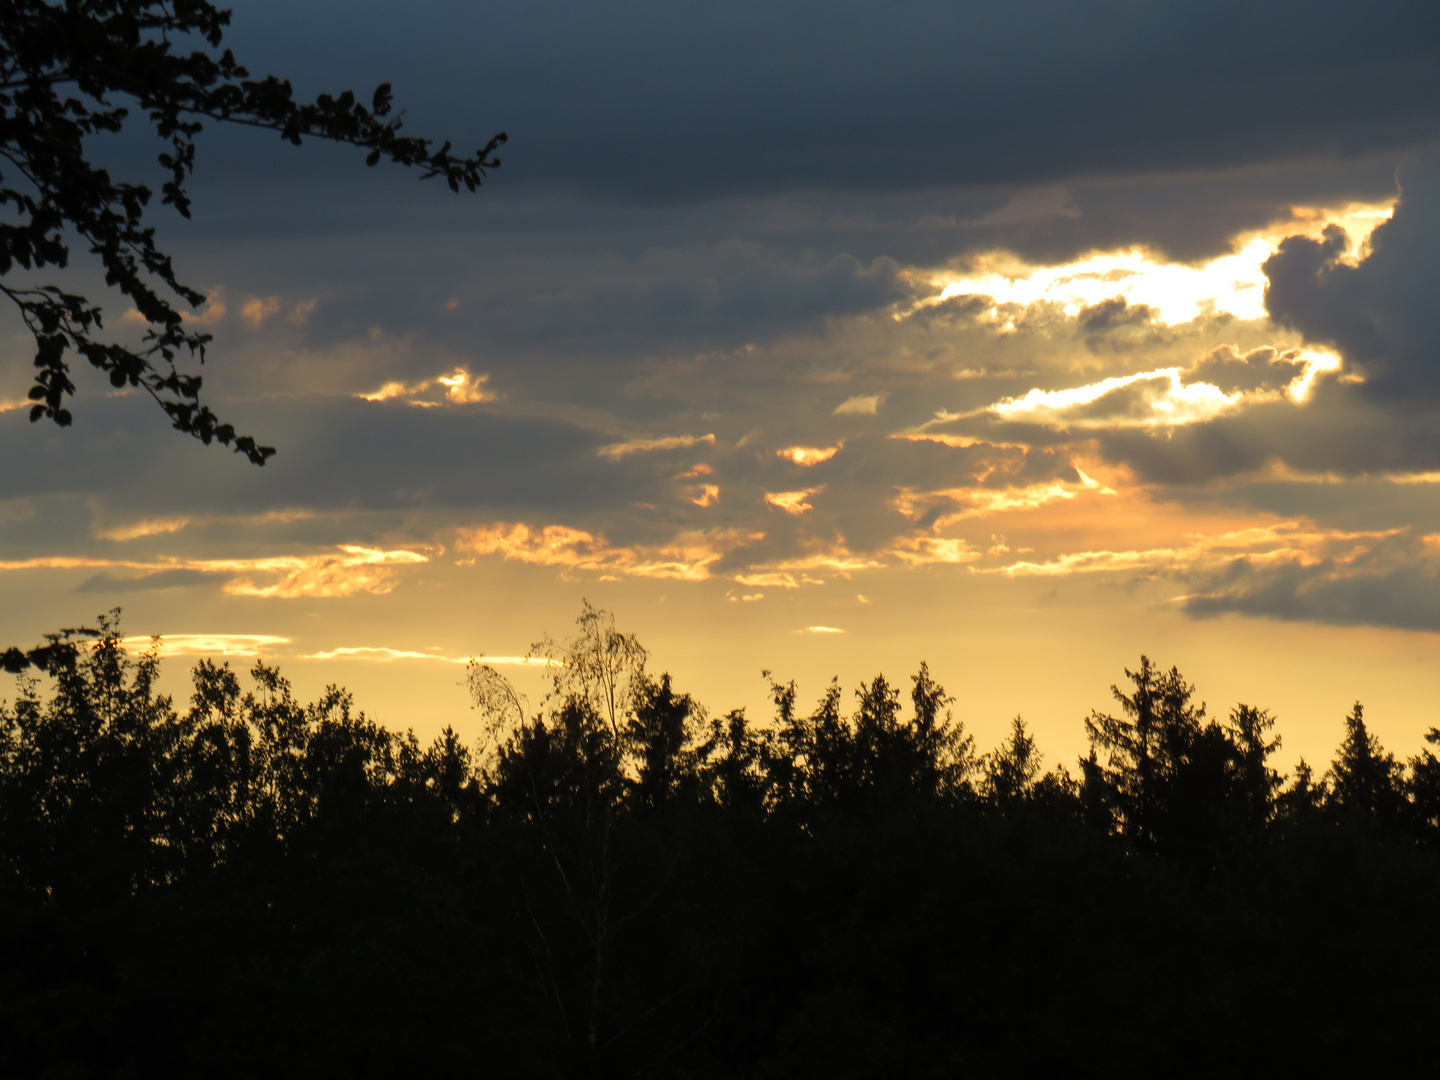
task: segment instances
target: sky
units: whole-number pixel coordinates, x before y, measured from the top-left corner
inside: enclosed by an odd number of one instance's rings
[[[1329,761],[1353,701],[1397,754],[1417,752],[1440,686],[1440,11],[1425,2],[928,2],[441,2],[393,4],[240,0],[226,43],[253,72],[287,76],[302,95],[392,82],[407,132],[477,146],[505,129],[504,163],[475,195],[459,195],[347,149],[219,128],[202,133],[189,222],[158,206],[150,214],[183,279],[210,297],[193,321],[215,336],[202,373],[215,411],[280,452],[264,469],[174,433],[152,403],[80,370],[72,429],[29,424],[23,409],[34,347],[15,317],[0,323],[0,633],[17,645],[121,606],[127,635],[164,635],[172,693],[198,656],[277,663],[306,696],[339,682],[388,727],[479,734],[463,683],[467,660],[486,656],[538,704],[545,669],[523,662],[535,641],[566,635],[585,600],[605,609],[716,716],[738,707],[768,718],[766,670],[814,701],[835,676],[847,693],[879,672],[903,688],[923,659],[983,749],[1023,714],[1053,765],[1084,752],[1083,719],[1144,655],[1190,678],[1214,717],[1245,701],[1278,715],[1282,763]],[[64,283],[101,301],[117,339],[137,340],[144,326],[78,252]],[[126,135],[95,146],[117,172],[159,185],[153,140]]]

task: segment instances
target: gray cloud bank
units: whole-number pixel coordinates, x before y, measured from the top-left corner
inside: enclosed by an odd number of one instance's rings
[[[1414,535],[1401,535],[1380,541],[1355,562],[1327,559],[1311,564],[1294,561],[1275,566],[1260,566],[1239,559],[1221,574],[1201,584],[1200,589],[1183,601],[1186,613],[1203,618],[1228,612],[1291,621],[1347,625],[1365,625],[1440,633],[1440,568]]]
[[[1341,260],[1350,245],[1342,230],[1332,227],[1322,241],[1290,237],[1264,266],[1268,277],[1266,308],[1276,321],[1300,331],[1307,340],[1334,346],[1366,380],[1366,394],[1392,402],[1407,400],[1432,408],[1440,394],[1440,307],[1436,295],[1436,281],[1440,279],[1440,156],[1432,154],[1411,163],[1401,172],[1401,199],[1393,219],[1374,231],[1370,254],[1354,265]]]
[[[1440,113],[1440,8],[1412,0],[1386,0],[1364,6],[1343,0],[1173,0],[1139,5],[1121,0],[1035,0],[985,5],[921,0],[899,6],[864,0],[739,0],[710,7],[635,0],[600,5],[572,0],[413,3],[397,9],[328,0],[300,5],[254,0],[237,6],[232,43],[253,66],[303,74],[302,90],[394,80],[416,123],[479,141],[503,125],[516,137],[507,153],[530,182],[630,198],[760,193],[804,187],[898,191],[934,186],[1035,183],[1089,174],[1223,168],[1263,161],[1387,150],[1433,136]]]

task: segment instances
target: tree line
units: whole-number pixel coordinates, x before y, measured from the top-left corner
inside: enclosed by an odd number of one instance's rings
[[[768,678],[773,716],[713,715],[648,665],[644,647],[587,604],[571,637],[541,642],[550,691],[534,708],[492,667],[472,661],[466,680],[486,734],[472,747],[449,728],[428,745],[371,721],[338,686],[303,704],[277,668],[257,661],[246,684],[228,665],[196,664],[188,707],[158,692],[158,648],[129,656],[113,612],[91,637],[52,636],[43,677],[26,673],[0,712],[0,912],[11,943],[0,977],[6,1075],[129,1076],[187,1071],[229,1076],[480,1068],[505,1076],[1012,1076],[1045,1070],[1246,1074],[1305,1066],[1385,1070],[1429,1061],[1438,994],[1415,973],[1434,969],[1440,877],[1440,762],[1429,748],[1403,763],[1381,747],[1355,704],[1331,765],[1279,774],[1274,717],[1252,704],[1211,719],[1188,681],[1143,657],[1113,690],[1116,708],[1084,719],[1091,750],[1074,768],[1050,767],[1019,716],[1001,746],[981,754],[925,664],[902,686],[877,675],[848,696],[833,681],[807,710],[794,683]]]

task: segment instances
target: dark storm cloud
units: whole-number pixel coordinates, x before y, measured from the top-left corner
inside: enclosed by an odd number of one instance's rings
[[[1266,309],[1276,321],[1300,331],[1307,340],[1334,346],[1366,381],[1363,391],[1369,397],[1432,407],[1440,394],[1440,303],[1436,302],[1436,281],[1440,274],[1440,157],[1431,155],[1407,165],[1401,172],[1402,195],[1393,218],[1375,230],[1371,238],[1371,252],[1356,265],[1341,260],[1350,244],[1342,229],[1332,226],[1321,241],[1291,236],[1263,266],[1269,281],[1265,295]]]
[[[573,352],[632,352],[640,350],[727,348],[779,334],[801,331],[827,318],[864,313],[910,297],[914,290],[892,258],[878,258],[867,266],[843,253],[814,266],[793,266],[754,245],[733,242],[711,252],[653,252],[635,264],[617,268],[619,280],[596,278],[533,297],[490,336],[513,346],[543,335],[548,344]]]
[[[1292,621],[1377,626],[1409,630],[1440,631],[1440,575],[1435,564],[1412,534],[1382,540],[1357,561],[1342,563],[1329,559],[1308,565],[1298,561],[1275,565],[1256,565],[1247,560],[1238,560],[1185,600],[1184,611],[1199,618],[1230,612]]]
[[[232,44],[252,66],[303,74],[303,90],[393,80],[414,127],[478,142],[503,125],[514,135],[506,166],[536,182],[628,197],[764,192],[797,186],[902,190],[928,186],[1035,183],[1084,174],[1228,167],[1256,162],[1392,148],[1432,136],[1440,104],[1440,12],[1431,4],[1400,0],[1361,5],[1348,2],[1191,0],[1139,5],[1121,0],[1033,0],[1002,5],[845,0],[679,5],[643,0],[597,5],[577,1],[409,4],[401,20],[393,6],[330,2],[295,5],[255,0],[237,7]]]

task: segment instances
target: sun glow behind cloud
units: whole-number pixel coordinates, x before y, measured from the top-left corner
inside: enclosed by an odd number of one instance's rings
[[[1197,378],[1186,381],[1192,370],[1172,367],[1107,378],[1094,383],[1058,390],[1032,389],[1022,396],[1002,399],[985,410],[1004,421],[1039,424],[1053,427],[1086,429],[1136,427],[1170,427],[1204,422],[1234,411],[1256,400],[1273,400],[1283,396],[1296,403],[1307,401],[1319,376],[1340,371],[1342,358],[1327,349],[1308,348],[1277,355],[1282,362],[1300,366],[1299,374],[1285,383],[1283,389],[1224,392],[1215,385]]]
[[[968,272],[934,280],[941,291],[921,306],[939,304],[956,297],[981,296],[992,298],[991,318],[1004,330],[1014,330],[1014,323],[999,310],[1005,305],[1054,304],[1072,318],[1084,309],[1118,297],[1130,305],[1153,308],[1156,322],[1167,325],[1186,323],[1202,315],[1223,313],[1245,320],[1265,320],[1263,300],[1267,279],[1260,266],[1277,250],[1284,237],[1296,235],[1320,236],[1328,225],[1339,224],[1350,236],[1352,261],[1365,251],[1371,233],[1393,214],[1394,202],[1379,204],[1352,204],[1334,209],[1294,207],[1292,220],[1236,237],[1233,252],[1197,266],[1162,262],[1144,247],[1096,253],[1066,265],[1032,266],[1005,252],[992,252],[976,258]]]
[[[811,467],[828,461],[836,455],[844,446],[843,438],[836,445],[824,447],[796,446],[789,447],[776,451],[776,455],[797,465],[804,467]]]

